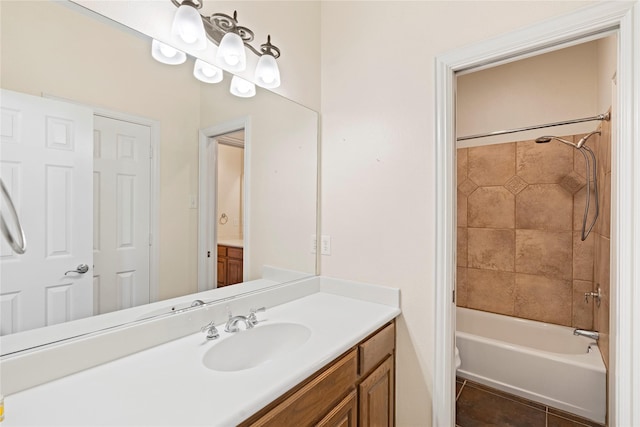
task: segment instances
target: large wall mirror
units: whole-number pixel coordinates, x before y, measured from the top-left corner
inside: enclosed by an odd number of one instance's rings
[[[27,252],[18,256],[4,241],[0,249],[0,318],[2,355],[191,306],[195,294],[206,302],[316,274],[316,254],[312,253],[312,236],[316,234],[318,114],[314,111],[259,87],[255,98],[239,98],[229,94],[229,74],[221,84],[209,85],[196,80],[192,74],[194,58],[179,66],[161,64],[152,59],[150,38],[71,3],[44,1],[2,1],[1,6],[2,141],[0,162],[2,179],[9,190],[26,230]],[[223,135],[241,136],[243,148],[238,167],[242,172],[234,186],[243,190],[227,213],[217,211],[216,193],[231,190],[215,173],[228,167],[216,163],[222,157],[214,146]],[[217,234],[244,250],[241,284],[219,288]],[[58,151],[66,155],[80,146],[92,159],[84,172],[58,161]],[[88,113],[89,127],[66,117],[67,110],[86,121]],[[74,209],[77,201],[90,216],[85,222]],[[89,244],[88,258],[77,258],[78,247]],[[88,264],[87,273],[78,273],[80,264]],[[75,243],[78,235],[84,236],[84,243]]]

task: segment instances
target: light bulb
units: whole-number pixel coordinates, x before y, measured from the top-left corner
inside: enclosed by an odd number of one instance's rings
[[[168,58],[172,58],[176,56],[178,52],[176,49],[170,46],[164,44],[160,46],[160,50],[163,55]]]
[[[186,60],[186,54],[183,52],[161,42],[157,40],[153,39],[152,42],[152,57],[158,61],[165,64],[174,65],[183,64]]]

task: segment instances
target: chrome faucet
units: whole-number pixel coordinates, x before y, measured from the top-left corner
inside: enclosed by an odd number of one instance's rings
[[[219,333],[216,327],[215,326],[214,321],[212,321],[208,323],[208,324],[201,328],[201,332],[206,332],[206,339],[209,340],[213,340],[219,338]]]
[[[247,317],[241,315],[233,316],[229,313],[229,318],[225,326],[225,332],[235,333],[239,331],[238,322],[242,321],[245,325],[245,329],[253,328],[254,325],[251,323]]]
[[[597,341],[599,338],[599,333],[596,331],[591,331],[580,329],[575,329],[573,333],[574,335],[579,336],[583,336]]]
[[[264,307],[256,309],[251,308],[249,316],[238,315],[234,316],[229,312],[229,318],[225,326],[225,332],[235,333],[239,331],[238,323],[242,321],[245,325],[245,329],[250,329],[257,325],[258,321],[256,314],[258,312],[263,312],[267,309]]]

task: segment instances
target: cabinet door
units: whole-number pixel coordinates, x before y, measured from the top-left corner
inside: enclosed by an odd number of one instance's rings
[[[229,285],[243,282],[243,263],[242,259],[233,259],[229,258],[227,261],[227,284]]]
[[[359,385],[359,425],[362,426],[390,427],[394,425],[394,394],[395,390],[394,379],[394,367],[393,356],[390,356]]]
[[[316,427],[357,427],[357,395],[355,390],[354,390],[329,412],[321,421],[316,424]]]
[[[227,285],[227,259],[219,256],[217,260],[217,285],[218,287],[222,287]]]

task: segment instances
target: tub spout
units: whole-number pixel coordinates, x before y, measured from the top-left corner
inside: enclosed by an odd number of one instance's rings
[[[575,329],[573,333],[574,335],[579,336],[583,336],[597,341],[599,338],[599,333],[596,331],[591,331],[580,329]]]

